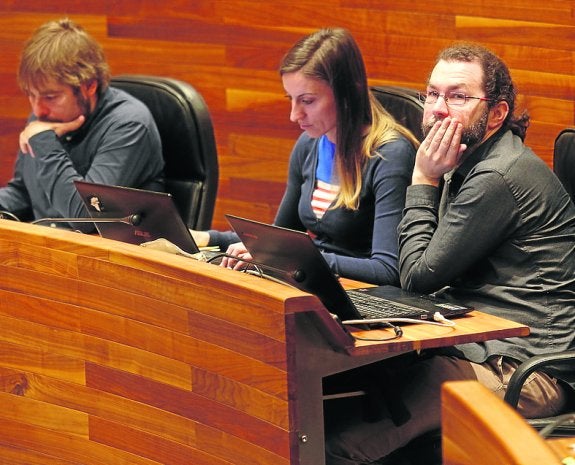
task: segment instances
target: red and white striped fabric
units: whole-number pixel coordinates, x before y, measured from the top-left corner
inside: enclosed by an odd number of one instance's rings
[[[313,193],[311,203],[313,212],[318,219],[322,218],[325,212],[333,202],[339,192],[339,186],[330,184],[317,179],[316,188]]]

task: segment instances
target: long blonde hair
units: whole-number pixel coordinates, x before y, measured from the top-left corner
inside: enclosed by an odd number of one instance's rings
[[[341,188],[332,208],[343,207],[357,210],[362,184],[362,171],[368,160],[382,144],[403,134],[417,146],[417,139],[407,130],[395,122],[391,115],[382,107],[369,90],[364,62],[359,47],[350,33],[344,28],[325,28],[317,31],[299,40],[283,57],[279,69],[280,75],[300,71],[310,78],[325,81],[331,87],[335,100],[337,120],[336,161],[336,174]]]
[[[403,136],[411,142],[416,149],[419,145],[419,142],[412,132],[397,122],[393,117],[381,104],[371,92],[369,98],[372,116],[372,123],[367,129],[367,133],[363,139],[360,155],[353,158],[356,167],[354,168],[355,178],[352,179],[348,172],[340,174],[340,192],[334,203],[333,208],[344,207],[351,209],[357,209],[359,205],[359,198],[362,186],[362,171],[368,159],[375,156],[382,156],[376,151],[384,144]]]

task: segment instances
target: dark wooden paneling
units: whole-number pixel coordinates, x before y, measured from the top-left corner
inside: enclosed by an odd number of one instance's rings
[[[533,117],[526,142],[551,166],[553,140],[561,128],[575,125],[575,2],[571,0],[549,0],[542,2],[527,0],[509,0],[502,9],[500,0],[446,0],[439,5],[435,2],[406,0],[328,0],[319,7],[315,0],[261,2],[257,0],[213,0],[152,2],[145,0],[83,2],[71,0],[53,3],[37,0],[23,2],[0,0],[0,151],[0,186],[8,180],[12,171],[18,136],[29,110],[27,102],[16,85],[15,73],[22,44],[34,28],[48,20],[68,15],[82,24],[103,44],[114,74],[139,73],[166,75],[190,82],[202,93],[212,113],[220,159],[221,184],[213,227],[228,228],[223,215],[228,212],[267,221],[272,221],[284,188],[288,157],[299,130],[288,120],[289,110],[277,72],[278,62],[289,46],[302,35],[321,27],[336,25],[350,28],[362,48],[371,83],[422,88],[438,51],[455,40],[472,40],[484,43],[505,59],[519,88],[521,109],[527,109]]]

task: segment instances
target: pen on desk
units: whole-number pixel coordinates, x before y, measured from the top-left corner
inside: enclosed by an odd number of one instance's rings
[[[219,246],[203,246],[198,248],[200,249],[198,250],[203,251],[213,251],[217,252],[220,251]]]
[[[451,287],[449,286],[445,286],[434,292],[429,294],[430,296],[435,297],[439,297],[444,293]]]

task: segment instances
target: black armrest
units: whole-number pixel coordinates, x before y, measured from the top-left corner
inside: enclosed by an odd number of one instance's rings
[[[530,374],[536,371],[542,371],[549,372],[554,370],[547,370],[544,368],[558,368],[567,367],[572,373],[575,368],[575,350],[560,353],[540,355],[533,357],[525,362],[521,363],[510,379],[509,384],[504,399],[508,404],[515,408],[517,407],[522,387]]]

